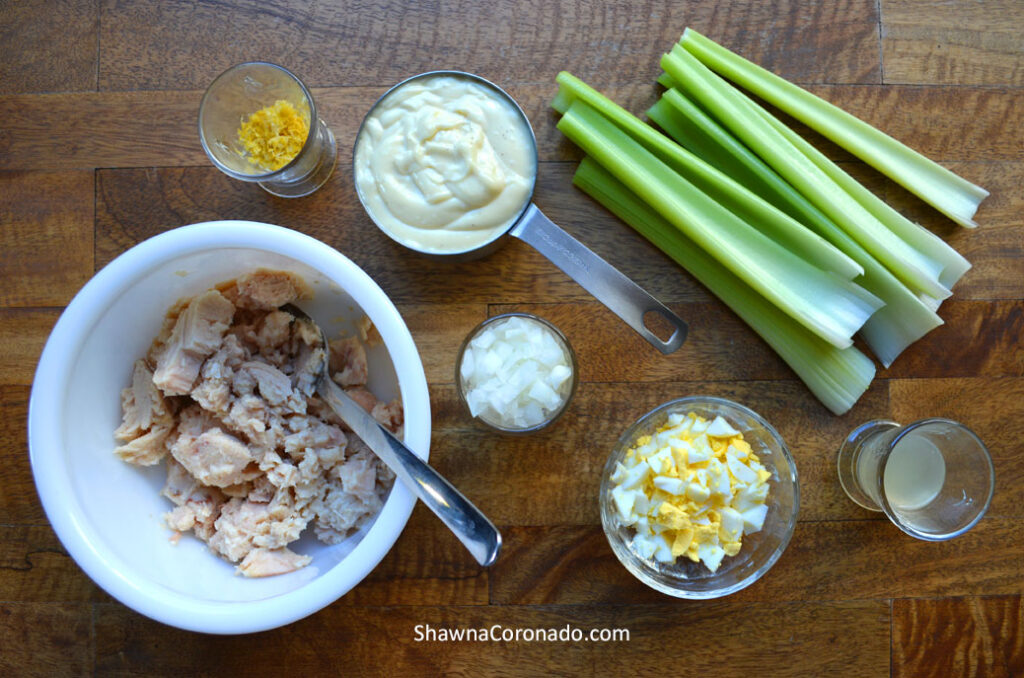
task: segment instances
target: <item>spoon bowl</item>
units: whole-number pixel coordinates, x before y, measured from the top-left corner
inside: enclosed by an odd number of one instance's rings
[[[303,323],[320,337],[321,346],[311,351],[303,372],[314,375],[317,392],[324,401],[396,475],[401,481],[441,519],[470,552],[480,565],[486,567],[494,563],[498,556],[502,543],[501,535],[492,522],[448,481],[435,470],[410,451],[406,446],[377,421],[328,376],[328,343],[326,334],[303,310],[292,304],[286,304],[280,308],[293,315],[298,323]]]

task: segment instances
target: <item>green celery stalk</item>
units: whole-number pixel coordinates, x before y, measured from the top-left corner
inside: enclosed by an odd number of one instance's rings
[[[944,322],[935,312],[939,302],[930,298],[919,298],[849,235],[815,207],[752,152],[678,90],[669,90],[648,112],[649,117],[677,140],[723,171],[732,174],[753,190],[820,234],[864,267],[865,274],[854,281],[884,301],[885,305],[869,318],[860,332],[879,361],[887,367],[910,345]]]
[[[762,107],[751,100],[751,105],[770,124],[876,218],[900,238],[942,266],[938,279],[943,286],[949,289],[970,269],[971,264],[938,236],[909,220],[871,192],[812,145]]]
[[[695,187],[585,102],[576,100],[558,123],[559,130],[607,169],[643,200],[756,290],[806,327],[839,348],[850,346],[853,335],[882,302],[862,288],[832,273],[816,268],[755,229]]]
[[[647,112],[648,117],[666,131],[668,135],[703,159],[729,175],[778,208],[825,238],[836,225],[757,156],[676,88],[667,91]]]
[[[636,117],[570,73],[562,72],[557,76],[559,90],[551,106],[563,114],[575,100],[584,101],[699,189],[769,237],[817,267],[827,271],[832,271],[849,280],[863,273],[862,266],[826,240],[742,185]]]
[[[682,46],[710,68],[817,131],[888,176],[962,226],[973,228],[977,224],[972,220],[981,201],[989,195],[988,191],[964,179],[863,121],[792,83],[758,66],[688,27],[679,41]]]
[[[916,291],[940,299],[949,297],[951,292],[938,281],[941,266],[912,247],[894,234],[755,112],[744,95],[709,70],[687,51],[676,45],[671,53],[663,56],[661,67],[695,100],[823,212],[844,229],[906,284]]]
[[[573,178],[574,183],[649,240],[690,273],[730,308],[774,349],[825,406],[837,416],[846,413],[867,389],[875,374],[875,368],[870,360],[854,347],[839,349],[824,341],[785,314],[724,267],[641,200],[595,161],[588,157],[583,159]]]

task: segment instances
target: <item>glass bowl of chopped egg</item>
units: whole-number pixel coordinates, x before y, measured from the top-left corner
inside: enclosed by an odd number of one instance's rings
[[[602,525],[614,553],[627,569],[648,586],[672,596],[695,599],[717,598],[739,591],[762,577],[781,556],[794,531],[799,505],[798,473],[791,455],[780,434],[757,413],[729,400],[707,396],[692,396],[667,402],[643,416],[622,434],[604,469],[600,491]]]

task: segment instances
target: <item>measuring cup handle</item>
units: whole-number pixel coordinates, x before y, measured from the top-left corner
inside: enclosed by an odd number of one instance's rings
[[[550,220],[533,203],[509,234],[528,243],[600,301],[655,347],[665,354],[673,352],[683,344],[687,334],[687,324],[675,314],[635,283]],[[644,314],[654,311],[660,314],[676,329],[668,340],[662,340],[644,325]]]

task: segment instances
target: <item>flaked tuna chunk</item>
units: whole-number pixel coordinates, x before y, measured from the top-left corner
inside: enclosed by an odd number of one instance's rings
[[[254,339],[261,349],[281,347],[290,341],[292,334],[292,323],[295,317],[285,311],[275,310],[266,314],[258,324]]]
[[[347,435],[337,426],[326,423],[314,417],[304,415],[289,418],[289,426],[294,432],[284,437],[284,451],[293,455],[309,449],[344,448],[347,444]]]
[[[382,505],[381,499],[375,494],[364,498],[345,491],[340,480],[331,478],[322,494],[313,501],[312,508],[316,515],[315,531],[319,539],[328,543],[339,543],[352,532],[370,521],[379,511]]]
[[[371,392],[365,388],[361,387],[354,387],[345,389],[346,394],[365,410],[371,414],[378,401],[376,396]]]
[[[404,411],[400,399],[397,398],[387,403],[379,402],[375,404],[371,411],[371,415],[382,425],[393,433],[398,435],[404,423]]]
[[[308,287],[300,277],[289,272],[261,269],[245,275],[235,280],[235,293],[237,297],[237,305],[246,308],[262,310],[273,310],[287,303],[309,296],[310,292]]]
[[[253,482],[251,491],[249,493],[247,499],[252,502],[259,503],[269,503],[273,498],[277,492],[277,488],[266,476],[262,476]]]
[[[375,458],[366,453],[354,455],[341,464],[332,469],[331,474],[340,479],[344,491],[367,500],[376,494],[377,468],[377,463]]]
[[[172,458],[167,460],[167,477],[164,488],[162,489],[161,494],[171,500],[174,504],[179,506],[183,505],[187,498],[198,485],[196,481],[183,466]]]
[[[237,337],[227,333],[220,348],[203,363],[198,382],[191,391],[191,398],[212,414],[223,417],[228,413],[232,399],[232,380],[235,373],[246,359],[246,354]]]
[[[311,556],[297,554],[286,548],[270,549],[258,548],[250,551],[238,566],[236,571],[247,577],[263,577],[283,574],[297,570],[309,564],[312,560]]]
[[[253,548],[280,548],[297,539],[308,522],[304,511],[298,510],[289,490],[280,490],[270,503],[258,503],[237,498],[230,499],[223,507],[215,524],[216,533],[209,540],[209,546],[233,562],[241,561]]]
[[[203,361],[219,348],[234,313],[234,306],[215,289],[195,297],[179,315],[170,336],[159,355],[153,381],[167,395],[184,395],[190,392],[202,366]]]
[[[215,522],[226,497],[216,488],[202,486],[178,463],[173,458],[168,460],[168,472],[166,484],[161,493],[175,504],[176,508],[165,514],[165,521],[170,528],[179,532],[194,530],[196,535],[204,540],[208,540],[213,534]]]
[[[122,400],[123,422],[113,433],[119,442],[129,442],[147,433],[155,426],[161,426],[168,430],[172,425],[173,421],[168,404],[153,382],[153,375],[145,361],[140,359],[134,363],[131,386],[122,390]]]
[[[295,359],[291,376],[293,387],[299,392],[308,397],[313,395],[321,375],[321,367],[326,357],[324,347],[320,345],[311,346],[302,341],[299,346],[296,359]]]
[[[246,436],[255,456],[260,457],[280,446],[281,440],[285,433],[283,427],[283,415],[270,407],[265,400],[254,394],[250,394],[236,398],[224,422],[231,428]]]
[[[171,430],[171,426],[155,425],[153,429],[143,435],[115,448],[114,453],[126,462],[141,466],[149,466],[157,464],[167,453],[166,441]]]
[[[290,378],[274,366],[258,361],[244,362],[234,380],[237,385],[240,379],[247,377],[254,381],[259,390],[259,394],[272,406],[276,407],[287,404],[287,409],[292,412],[305,412],[305,398],[293,392]]]
[[[245,482],[259,474],[249,449],[241,440],[217,427],[206,429],[197,437],[186,431],[180,432],[178,438],[171,447],[172,456],[202,484],[218,487],[225,487]]]
[[[333,380],[342,386],[361,386],[366,384],[368,376],[366,351],[362,343],[355,337],[348,337],[330,341],[330,368]]]

